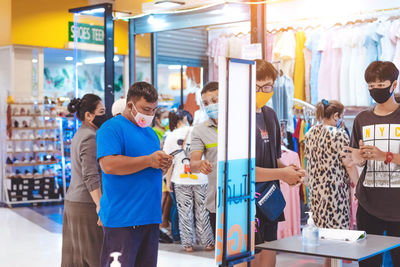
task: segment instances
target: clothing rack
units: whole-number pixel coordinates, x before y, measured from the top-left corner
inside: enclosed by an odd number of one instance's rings
[[[316,107],[306,102],[296,98],[293,99],[295,105],[298,105],[309,109],[313,111],[317,110],[316,109]]]

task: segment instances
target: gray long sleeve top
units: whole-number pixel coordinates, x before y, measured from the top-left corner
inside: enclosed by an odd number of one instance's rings
[[[96,140],[96,131],[93,127],[83,124],[82,124],[73,137],[71,147],[71,181],[65,199],[72,202],[94,203],[89,193],[101,187],[101,171],[96,158],[97,151]]]

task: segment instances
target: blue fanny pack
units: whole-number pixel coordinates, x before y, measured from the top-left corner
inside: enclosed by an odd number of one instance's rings
[[[268,220],[273,221],[277,220],[282,213],[286,205],[286,202],[282,193],[279,186],[274,182],[266,182],[264,183],[256,183],[256,205],[258,209]]]

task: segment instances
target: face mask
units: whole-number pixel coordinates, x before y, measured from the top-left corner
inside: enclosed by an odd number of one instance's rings
[[[218,104],[211,104],[209,105],[205,107],[204,106],[205,111],[210,118],[213,119],[218,119]]]
[[[336,123],[336,127],[339,128],[340,128],[341,125],[343,121],[342,117],[341,119],[340,117]]]
[[[382,104],[386,102],[392,95],[394,91],[390,92],[391,86],[393,85],[391,85],[385,88],[374,88],[370,90],[369,91],[371,96],[375,101],[377,103]]]
[[[263,92],[257,92],[256,95],[256,106],[258,109],[261,108],[267,104],[268,102],[272,97],[274,92],[265,93]]]
[[[137,113],[136,116],[134,116],[132,110],[131,113],[139,127],[144,128],[145,128],[151,125],[154,118],[154,116],[151,116],[143,114],[139,112],[138,111],[133,103],[132,102],[133,107]]]
[[[101,115],[96,115],[93,121],[91,122],[98,128],[100,128],[103,123],[107,121],[107,115],[105,114]]]
[[[165,128],[166,127],[169,125],[169,118],[163,118],[165,119],[161,120],[161,126]]]

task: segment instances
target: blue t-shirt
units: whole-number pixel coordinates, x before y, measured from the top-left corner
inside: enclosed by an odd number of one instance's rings
[[[103,194],[101,198],[99,215],[102,222],[105,227],[125,227],[152,224],[160,224],[162,221],[161,203],[162,189],[162,173],[161,169],[147,168],[131,175],[114,175],[102,173],[102,182]],[[160,142],[154,130],[150,127],[144,128],[139,127],[121,115],[119,115],[104,123],[101,128],[97,131],[97,159],[107,156],[114,155],[122,155],[132,157],[137,157],[149,155],[160,149]]]

